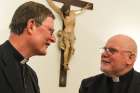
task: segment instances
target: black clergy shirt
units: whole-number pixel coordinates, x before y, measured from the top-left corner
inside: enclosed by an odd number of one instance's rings
[[[82,80],[81,85],[79,89],[79,93],[140,93],[140,73],[136,71],[133,69],[132,68],[129,72],[124,75],[118,77],[118,79],[115,79],[115,80],[110,77],[107,76],[103,73],[102,73],[98,75],[87,78]]]
[[[6,41],[5,46],[6,46],[8,50],[4,50],[8,52],[11,51],[14,57],[14,58],[17,62],[16,65],[18,66],[16,66],[19,72],[20,73],[21,73],[19,77],[18,76],[19,80],[16,81],[19,82],[22,84],[24,91],[24,93],[35,93],[35,89],[34,84],[32,79],[33,79],[32,75],[31,74],[28,70],[29,70],[26,63],[20,63],[23,62],[25,60],[23,56],[11,45],[9,41]],[[20,80],[22,81],[19,81]]]
[[[119,81],[118,82],[114,82],[110,77],[110,81],[112,82],[109,83],[111,87],[111,91],[110,89],[111,93],[128,93],[128,91],[132,78],[134,70],[133,68],[131,71],[130,71],[126,74],[117,78],[119,78]]]

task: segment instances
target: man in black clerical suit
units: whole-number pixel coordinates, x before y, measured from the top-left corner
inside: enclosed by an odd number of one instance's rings
[[[82,82],[79,91],[79,93],[140,93],[140,73],[136,72],[133,67],[134,63],[136,59],[137,51],[137,46],[134,40],[128,36],[119,34],[112,37],[107,41],[106,45],[102,48],[103,50],[101,57],[101,71],[105,72],[104,73],[91,77],[82,80]]]
[[[54,29],[54,16],[50,10],[43,5],[36,2],[30,1],[21,5],[15,12],[10,25],[10,34],[9,39],[0,46],[0,93],[40,93],[39,87],[38,84],[38,79],[36,74],[32,68],[28,65],[26,63],[29,59],[31,57],[37,55],[46,55],[46,51],[48,47],[50,44],[55,42],[55,38],[53,33]]]

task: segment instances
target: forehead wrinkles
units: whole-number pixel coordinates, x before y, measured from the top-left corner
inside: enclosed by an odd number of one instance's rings
[[[135,41],[131,38],[127,36],[122,35],[119,35],[115,36],[109,39],[107,42],[106,46],[108,46],[117,47],[121,49],[130,50],[135,53],[137,53],[137,46]]]

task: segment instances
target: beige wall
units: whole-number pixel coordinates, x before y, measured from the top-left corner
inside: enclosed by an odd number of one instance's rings
[[[99,48],[100,48],[105,45],[104,44],[105,40],[109,37],[115,34],[126,34],[133,37],[136,41],[139,47],[140,47],[140,14],[139,10],[140,8],[139,3],[140,5],[140,0],[89,0],[87,1],[94,2],[95,10],[93,11],[87,11],[83,14],[77,17],[76,22],[76,29],[75,27],[76,35],[76,40],[75,49],[76,47],[75,55],[72,57],[70,65],[70,70],[68,71],[67,82],[67,87],[63,88],[58,87],[59,79],[59,74],[60,52],[57,47],[57,44],[53,44],[49,47],[47,55],[43,57],[35,56],[37,57],[32,57],[29,64],[36,70],[39,80],[40,90],[41,88],[41,93],[78,93],[79,86],[82,79],[96,74],[100,73],[99,64],[100,66],[100,55]],[[0,18],[1,22],[0,23],[0,43],[2,43],[6,40],[7,40],[9,33],[9,29],[8,27],[12,16],[15,10],[19,5],[28,0],[3,0],[0,4],[0,12],[1,10]],[[59,17],[55,14],[57,18],[55,21],[55,28],[57,32],[61,27],[61,23]],[[138,62],[140,58],[139,56],[135,66],[136,70],[140,71],[140,62]],[[40,2],[48,6],[46,0],[33,0],[39,2]]]

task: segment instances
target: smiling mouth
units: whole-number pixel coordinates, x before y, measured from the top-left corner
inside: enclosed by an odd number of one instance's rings
[[[106,64],[110,64],[111,62],[103,60],[101,62]]]
[[[50,44],[48,43],[46,43],[47,48]]]

